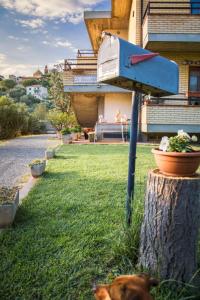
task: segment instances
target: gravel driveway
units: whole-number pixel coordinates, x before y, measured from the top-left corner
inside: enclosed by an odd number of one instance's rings
[[[44,158],[46,148],[51,146],[55,146],[59,143],[56,139],[52,139],[55,135],[46,134],[42,135],[23,137],[17,138],[9,141],[5,143],[5,145],[0,146],[0,185],[4,185],[11,186],[15,185],[19,183],[20,179],[23,175],[30,174],[30,171],[28,165],[33,159],[40,158]]]

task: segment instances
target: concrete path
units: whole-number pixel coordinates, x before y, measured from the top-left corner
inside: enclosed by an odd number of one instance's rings
[[[28,165],[33,159],[44,158],[46,148],[58,145],[58,141],[55,135],[45,134],[47,135],[38,135],[34,136],[22,137],[11,140],[0,146],[0,185],[12,186],[19,184],[21,177],[27,174],[31,174]]]

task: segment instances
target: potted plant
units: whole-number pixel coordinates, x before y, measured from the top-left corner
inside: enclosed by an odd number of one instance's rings
[[[156,163],[161,173],[168,175],[181,177],[194,176],[200,164],[200,151],[195,150],[192,146],[193,143],[197,142],[197,137],[195,136],[190,137],[187,133],[182,130],[179,130],[177,135],[173,137],[168,138],[167,136],[163,137],[160,144],[159,149],[153,149],[152,152],[155,157]]]
[[[14,220],[17,208],[19,204],[19,191],[16,187],[12,188],[4,187],[0,187],[0,228],[6,227],[12,224]]]
[[[55,149],[51,148],[47,148],[47,150],[45,152],[45,156],[47,160],[50,159],[54,158],[55,156]]]
[[[78,140],[80,137],[81,127],[78,125],[72,128],[71,129],[71,135],[73,140]]]
[[[39,177],[40,176],[44,173],[46,165],[46,161],[44,160],[43,160],[38,159],[34,160],[29,164],[31,171],[32,176],[35,178]]]
[[[72,142],[71,131],[69,128],[65,128],[61,130],[61,131],[62,136],[63,144],[70,144]]]

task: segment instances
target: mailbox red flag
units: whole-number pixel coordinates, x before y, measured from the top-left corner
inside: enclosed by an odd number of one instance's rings
[[[149,53],[149,54],[133,55],[131,57],[131,64],[134,64],[132,65],[139,63],[143,61],[148,60],[154,57],[159,55],[159,53]]]

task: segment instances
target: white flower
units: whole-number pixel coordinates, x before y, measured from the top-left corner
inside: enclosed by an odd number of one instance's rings
[[[187,133],[182,130],[178,130],[178,136],[185,138],[191,139],[190,138],[190,137]]]
[[[166,136],[164,136],[164,138],[163,136],[159,146],[159,150],[161,150],[165,152],[166,152],[169,145],[169,138]]]
[[[197,136],[193,135],[191,138],[192,142],[197,142],[198,140]]]

